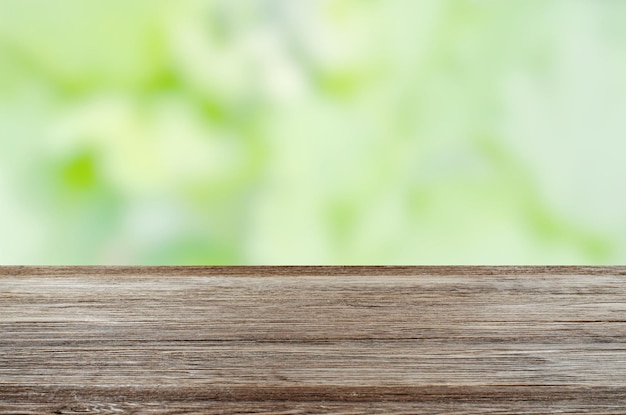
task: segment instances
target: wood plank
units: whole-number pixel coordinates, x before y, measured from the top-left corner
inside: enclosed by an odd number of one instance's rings
[[[0,267],[0,414],[154,413],[279,414],[452,414],[575,413],[614,414],[626,413],[626,267]]]

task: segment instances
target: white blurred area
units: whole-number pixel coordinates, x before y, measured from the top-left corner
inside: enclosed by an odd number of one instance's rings
[[[1,0],[0,13],[0,264],[616,264],[626,260],[626,165],[623,161],[626,105],[626,3],[608,0],[109,0]]]

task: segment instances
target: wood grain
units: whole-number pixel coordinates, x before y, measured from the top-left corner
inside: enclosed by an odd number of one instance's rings
[[[185,414],[472,414],[563,413],[626,414],[626,267],[0,267],[0,414]]]

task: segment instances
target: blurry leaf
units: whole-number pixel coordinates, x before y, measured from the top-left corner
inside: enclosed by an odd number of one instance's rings
[[[84,190],[95,189],[98,184],[98,181],[94,157],[88,153],[84,153],[78,155],[63,167],[61,174],[64,185],[71,189],[80,190]]]

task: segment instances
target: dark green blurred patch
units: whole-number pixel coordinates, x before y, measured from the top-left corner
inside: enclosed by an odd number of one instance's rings
[[[160,67],[155,70],[152,76],[148,78],[142,87],[142,92],[150,98],[152,98],[151,94],[158,93],[165,91],[179,91],[182,87],[183,83],[176,71],[168,66]]]
[[[99,183],[96,170],[94,153],[87,152],[79,154],[70,160],[60,168],[60,176],[64,187],[69,190],[74,191],[97,190]]]
[[[71,154],[66,156],[46,159],[32,173],[31,180],[35,180],[34,187],[43,190],[39,193],[40,197],[47,198],[52,206],[57,206],[63,210],[92,200],[103,198],[116,199],[115,186],[106,180],[106,174],[101,165],[97,150],[89,147],[81,147]]]
[[[210,120],[219,124],[226,124],[230,120],[235,119],[234,111],[227,106],[222,102],[220,100],[205,96],[196,96],[194,99],[196,104],[202,111],[205,116]]]
[[[353,69],[351,70],[334,71],[322,70],[316,71],[313,77],[314,83],[317,89],[321,92],[338,99],[345,99],[354,98],[357,94],[363,90],[374,77],[373,71],[365,72],[361,69]]]
[[[123,216],[124,200],[110,183],[106,181],[104,172],[99,164],[99,159],[95,150],[83,148],[67,158],[47,162],[37,176],[37,187],[42,189],[39,198],[42,207],[52,226],[50,237],[63,242],[51,244],[47,252],[54,260],[50,263],[62,263],[70,265],[97,264],[104,262],[102,247],[118,232]]]

